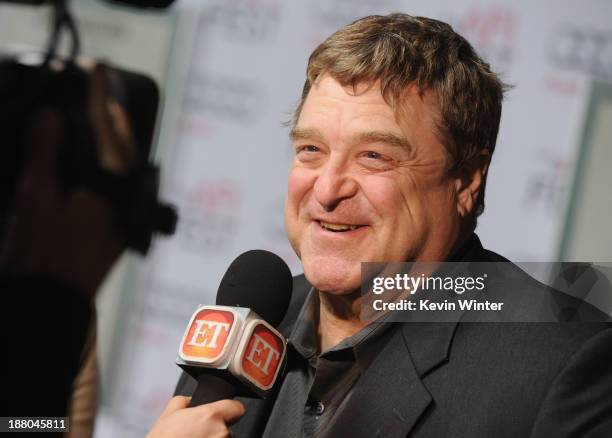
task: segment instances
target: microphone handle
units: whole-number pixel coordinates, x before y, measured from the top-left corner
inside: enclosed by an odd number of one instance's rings
[[[231,399],[235,397],[238,391],[236,385],[225,378],[218,375],[204,372],[199,375],[197,381],[197,385],[190,402],[189,407],[193,407],[218,401],[224,399]]]

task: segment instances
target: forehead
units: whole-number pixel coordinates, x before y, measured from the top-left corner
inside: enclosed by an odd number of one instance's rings
[[[326,125],[332,125],[339,122],[346,127],[356,122],[362,124],[381,123],[399,129],[395,120],[395,112],[385,101],[381,95],[380,88],[377,84],[360,84],[355,87],[344,87],[329,75],[323,75],[312,86],[304,102],[297,122],[298,126],[307,125],[311,123]]]
[[[405,90],[396,108],[392,108],[383,97],[378,83],[358,84],[355,88],[343,86],[329,75],[323,75],[312,86],[305,100],[295,127],[305,129],[318,129],[330,136],[337,136],[358,131],[380,130],[400,135],[412,140],[416,137],[429,137],[437,131],[435,122],[437,115],[437,100],[432,92],[419,93],[415,86]]]

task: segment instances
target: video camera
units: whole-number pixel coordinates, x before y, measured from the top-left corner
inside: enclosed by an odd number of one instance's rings
[[[45,54],[20,51],[11,53],[0,50],[0,204],[0,213],[4,213],[12,207],[18,179],[26,162],[27,142],[32,116],[43,107],[57,109],[63,117],[65,134],[60,153],[58,174],[64,189],[69,190],[79,187],[85,187],[108,198],[114,206],[117,227],[129,247],[145,255],[155,233],[170,235],[174,233],[178,215],[175,208],[158,200],[159,182],[159,168],[148,161],[159,104],[159,90],[154,81],[144,75],[109,67],[111,94],[127,114],[142,161],[126,174],[113,173],[103,168],[99,162],[95,137],[88,116],[89,71],[81,66],[78,60],[79,50],[79,36],[76,24],[68,8],[68,0],[0,0],[0,2],[36,5],[49,4],[53,5],[52,32]],[[114,2],[140,7],[164,8],[171,4],[173,0],[115,0]],[[61,33],[66,30],[70,33],[72,43],[70,55],[64,59],[58,56],[57,48]]]

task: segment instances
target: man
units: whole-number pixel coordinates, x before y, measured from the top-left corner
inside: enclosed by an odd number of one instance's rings
[[[483,249],[474,232],[477,216],[483,211],[485,182],[498,131],[504,86],[466,41],[443,22],[401,14],[365,17],[339,30],[316,49],[309,59],[307,78],[291,132],[295,153],[289,180],[284,219],[289,239],[303,265],[304,275],[295,279],[292,305],[281,327],[290,343],[287,372],[276,396],[269,401],[243,400],[245,414],[232,429],[236,437],[344,437],[521,437],[612,436],[612,326],[607,323],[492,324],[463,321],[461,311],[454,322],[371,324],[361,320],[361,261],[490,261],[507,263],[502,257]],[[535,303],[554,301],[573,302],[531,279],[511,265],[510,287],[488,290],[489,295],[502,295],[510,308],[510,318],[531,317]],[[210,405],[197,408],[206,413],[205,426],[222,426],[243,413],[235,404],[225,410]],[[157,423],[162,426],[175,416],[186,416],[185,399],[173,399],[173,411]],[[183,377],[176,391],[189,396],[194,385]],[[592,308],[589,314],[605,319]]]

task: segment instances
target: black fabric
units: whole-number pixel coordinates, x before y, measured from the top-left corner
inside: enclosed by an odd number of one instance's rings
[[[81,293],[51,278],[39,276],[14,276],[2,275],[0,279],[0,286],[3,296],[0,318],[0,329],[3,353],[0,363],[0,416],[66,416],[73,383],[81,364],[83,348],[87,335],[92,311],[89,300]]]
[[[582,305],[589,321],[599,318],[601,322],[521,323],[462,322],[460,313],[455,322],[435,323],[400,323],[398,328],[372,340],[373,348],[379,352],[353,386],[348,399],[337,412],[326,436],[337,437],[487,438],[612,437],[612,326],[607,316],[588,305]],[[471,248],[464,253],[467,260],[506,262],[510,270],[504,270],[503,288],[492,281],[486,292],[493,297],[502,297],[515,312],[538,312],[536,304],[548,301],[564,305],[573,299],[532,279],[501,256],[483,249],[476,237]],[[242,399],[247,412],[232,428],[236,437],[260,437],[274,408],[274,400]],[[311,287],[301,275],[294,279],[294,290],[289,314],[281,325],[283,332],[288,338]],[[189,385],[184,384],[177,390],[189,392]],[[269,435],[283,437],[280,430]]]

